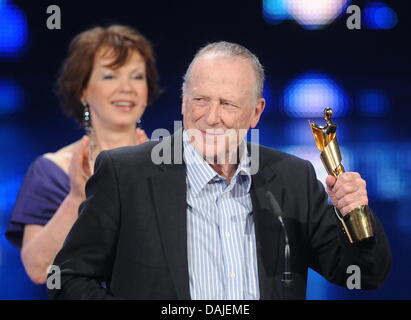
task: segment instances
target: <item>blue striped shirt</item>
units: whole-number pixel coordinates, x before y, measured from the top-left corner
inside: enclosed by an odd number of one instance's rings
[[[240,150],[240,162],[228,186],[226,179],[215,172],[189,142],[186,132],[184,130],[184,159],[187,169],[187,241],[190,294],[192,299],[209,300],[218,299],[241,300],[259,299],[259,289],[257,265],[255,232],[250,193],[251,181],[250,170],[245,142]]]

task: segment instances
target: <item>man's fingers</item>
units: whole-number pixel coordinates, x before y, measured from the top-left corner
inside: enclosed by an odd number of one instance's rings
[[[358,200],[359,196],[354,194],[349,194],[340,199],[337,199],[337,207],[342,208],[343,208],[351,204],[352,203],[356,202]]]
[[[366,192],[366,182],[362,179],[358,179],[358,180],[347,182],[338,186],[335,188],[333,188],[334,194],[338,199],[340,199],[346,195],[348,194],[355,193],[359,191],[361,192],[362,191]]]
[[[349,194],[356,192],[359,188],[360,187],[356,185],[351,183],[347,183],[343,185],[334,193],[337,198],[340,199],[346,195]]]
[[[325,181],[327,186],[327,188],[331,190],[336,182],[337,180],[334,176],[328,175]]]
[[[358,201],[350,204],[340,209],[339,207],[339,211],[344,215],[345,215],[349,213],[358,207],[364,205],[368,205],[368,200],[364,200],[362,201]]]
[[[355,209],[357,207],[361,205],[368,205],[368,198],[366,190],[360,190],[360,191],[353,193],[348,194],[343,197],[338,199],[334,199],[333,204],[343,213],[348,213]]]
[[[368,205],[368,198],[366,188],[366,183],[357,172],[347,172],[342,174],[334,181],[332,176],[328,176],[326,180],[327,190],[333,203],[340,211],[344,215],[350,212],[360,205]]]
[[[359,184],[360,182],[361,181],[365,183],[365,182],[358,173],[354,172],[347,172],[340,174],[337,180],[332,189],[333,193],[337,193],[341,187],[347,184],[352,184],[350,183]]]

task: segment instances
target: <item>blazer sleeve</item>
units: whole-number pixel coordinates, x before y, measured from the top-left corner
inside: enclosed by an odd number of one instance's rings
[[[382,285],[386,278],[391,268],[391,252],[389,244],[381,224],[375,214],[371,213],[372,224],[375,236],[372,238],[353,244],[349,243],[348,238],[345,234],[341,223],[335,214],[333,206],[329,205],[327,201],[328,197],[322,184],[317,180],[313,166],[307,160],[308,170],[308,181],[309,219],[308,227],[310,246],[310,257],[309,266],[330,281],[341,286],[347,287],[347,278],[352,274],[346,270],[350,265],[355,265],[359,267],[361,272],[361,289],[375,289]]]
[[[60,267],[61,283],[60,289],[48,289],[50,299],[110,299],[114,298],[110,290],[101,284],[110,282],[118,234],[120,219],[120,211],[118,183],[110,153],[103,151],[97,158],[95,164],[95,172],[86,185],[86,194],[87,198],[81,205],[79,209],[79,216],[68,235],[61,250],[55,258],[54,265]],[[51,276],[49,273],[49,281]]]

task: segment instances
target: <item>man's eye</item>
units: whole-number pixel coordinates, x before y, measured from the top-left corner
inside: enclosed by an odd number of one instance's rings
[[[223,105],[230,108],[237,108],[237,106],[231,103],[227,102],[223,102]]]

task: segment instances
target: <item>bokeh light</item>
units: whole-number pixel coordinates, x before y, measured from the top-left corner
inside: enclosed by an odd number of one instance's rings
[[[284,21],[284,20],[288,18],[287,5],[287,0],[263,0],[263,16],[265,20],[266,21],[271,24],[275,25],[280,23]]]
[[[13,81],[5,79],[0,79],[0,117],[7,117],[16,113],[22,108],[24,95],[22,89],[18,84]]]
[[[374,2],[368,6],[364,10],[364,18],[365,26],[369,29],[381,29],[385,30],[394,28],[398,22],[398,17],[395,11],[382,2]]]
[[[371,196],[377,197],[381,200],[391,201],[409,198],[409,190],[411,186],[411,182],[409,178],[411,171],[411,143],[390,142],[388,143],[376,142],[365,144],[357,147],[354,166],[358,171],[366,173],[368,190]],[[367,150],[365,153],[363,150]]]
[[[264,86],[262,95],[265,100],[266,103],[265,108],[265,113],[273,112],[279,110],[275,110],[276,107],[277,109],[277,105],[275,105],[274,96],[274,94],[271,86],[270,79],[266,78],[264,82]]]
[[[287,121],[287,124],[283,130],[284,134],[284,138],[287,143],[291,145],[303,145],[312,146],[314,150],[317,150],[314,143],[314,139],[312,133],[308,120],[298,119],[291,119]],[[337,123],[338,140],[341,142],[347,137],[347,126],[339,121]],[[325,125],[326,121],[322,118],[320,119],[310,119],[320,125]]]
[[[0,2],[0,58],[9,58],[13,59],[18,58],[25,49],[27,41],[27,36],[28,30],[26,17],[23,11],[14,5],[4,0]]]
[[[358,108],[360,112],[364,115],[372,117],[380,117],[386,115],[391,107],[389,97],[383,92],[379,90],[365,90],[359,94],[358,101]]]
[[[302,26],[307,29],[316,29],[324,27],[334,21],[342,12],[345,7],[349,1],[345,0],[313,0],[287,0],[287,12]]]
[[[325,180],[328,174],[322,162],[320,157],[320,153],[315,146],[310,130],[308,129],[307,135],[310,135],[313,141],[311,145],[290,145],[283,148],[283,151],[294,155],[300,158],[310,161],[314,167],[316,174],[318,180],[325,186]],[[345,168],[353,171],[352,161],[353,157],[353,153],[350,148],[340,145],[340,149],[342,157],[342,162]]]
[[[335,117],[344,116],[348,110],[348,100],[342,88],[332,79],[328,76],[323,74],[307,74],[299,77],[291,82],[285,90],[284,97],[284,107],[286,114],[292,117],[315,118],[322,117],[324,108],[329,107],[333,108]]]

